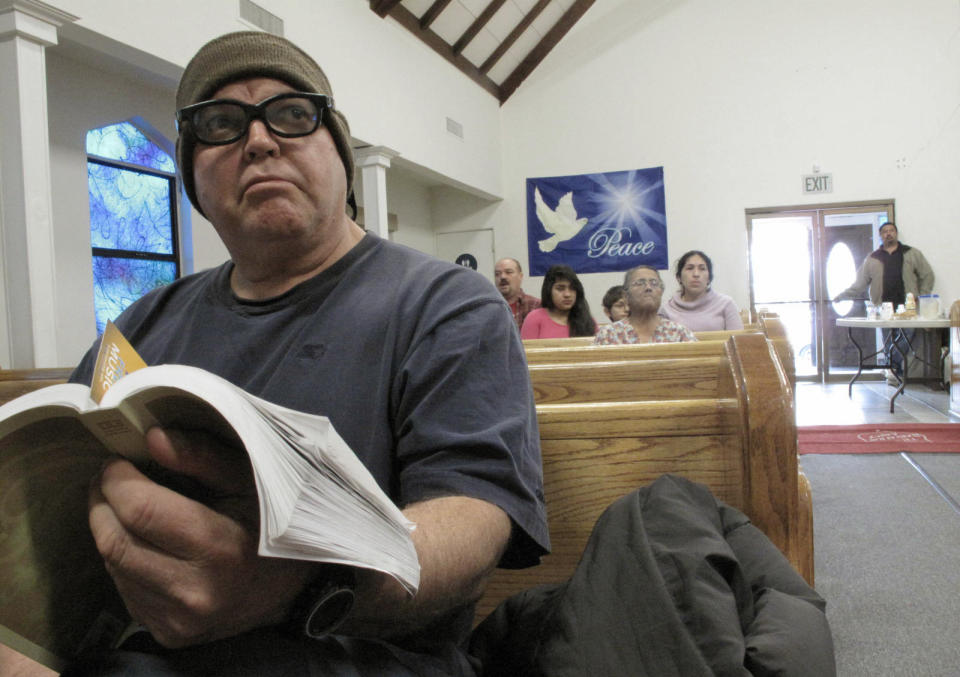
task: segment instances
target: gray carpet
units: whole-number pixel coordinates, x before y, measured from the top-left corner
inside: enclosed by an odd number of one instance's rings
[[[910,459],[934,482],[948,495],[944,498],[958,511],[958,519],[960,519],[960,463],[956,454],[909,454]],[[957,548],[960,550],[960,543]]]
[[[828,601],[828,616],[834,637],[840,677],[948,676],[960,674],[960,513],[900,454],[864,455],[803,455],[800,462],[811,483],[814,509],[816,588]],[[912,459],[956,501],[960,499],[960,454],[914,454]]]

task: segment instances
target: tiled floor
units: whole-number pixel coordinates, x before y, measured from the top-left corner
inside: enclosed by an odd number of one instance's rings
[[[882,381],[858,381],[852,387],[852,398],[848,393],[848,383],[821,384],[801,382],[796,385],[796,413],[798,426],[819,425],[850,425],[868,423],[933,423],[960,422],[960,417],[950,414],[948,408],[948,393],[922,384],[909,384],[903,393],[895,399],[893,414],[889,410],[889,399],[896,389]]]

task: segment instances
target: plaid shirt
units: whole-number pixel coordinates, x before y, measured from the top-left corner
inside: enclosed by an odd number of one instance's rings
[[[639,337],[627,318],[614,323],[601,326],[595,337],[594,344],[599,345],[622,344],[632,344],[641,342]],[[688,342],[697,340],[691,331],[681,324],[661,317],[650,341],[654,343],[667,342]]]
[[[520,295],[515,303],[510,304],[510,308],[513,314],[514,320],[519,330],[520,329],[526,316],[533,310],[541,307],[541,300],[533,296],[526,294],[521,289]]]

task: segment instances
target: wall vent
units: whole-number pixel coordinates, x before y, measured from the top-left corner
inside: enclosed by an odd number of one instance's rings
[[[283,36],[284,32],[283,20],[250,0],[239,0],[239,15],[242,20],[265,31],[279,36]]]
[[[464,139],[464,130],[462,124],[451,118],[447,117],[446,120],[446,131],[462,140]]]

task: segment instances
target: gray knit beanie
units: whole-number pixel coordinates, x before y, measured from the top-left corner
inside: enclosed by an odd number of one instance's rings
[[[283,81],[300,91],[324,94],[333,98],[332,89],[323,71],[311,57],[290,41],[272,34],[258,31],[243,31],[223,35],[205,44],[189,62],[180,80],[176,98],[176,109],[207,100],[220,88],[232,82],[251,77],[270,77]],[[323,123],[332,136],[345,169],[348,196],[352,189],[354,165],[349,128],[345,117],[336,109],[324,115]],[[196,141],[187,121],[181,125],[177,142],[177,159],[183,183],[189,198],[197,210],[203,213],[196,195],[193,171],[193,155]]]

